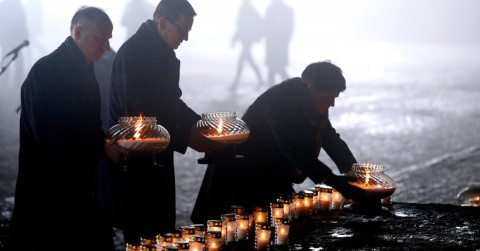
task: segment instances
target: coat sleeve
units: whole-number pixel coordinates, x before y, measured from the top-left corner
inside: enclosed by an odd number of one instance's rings
[[[334,162],[337,166],[340,172],[340,173],[344,173],[348,172],[351,168],[353,164],[357,162],[353,154],[344,140],[340,136],[332,126],[329,120],[322,132],[323,140],[322,147],[329,156]]]
[[[262,105],[262,112],[270,131],[271,131],[280,150],[286,158],[293,169],[297,169],[308,176],[314,183],[320,183],[332,173],[331,169],[319,160],[315,150],[315,137],[309,124],[302,119],[301,110],[293,104],[285,104],[285,100],[281,100],[282,105],[275,105],[276,101],[266,102]],[[282,107],[286,109],[278,109]]]

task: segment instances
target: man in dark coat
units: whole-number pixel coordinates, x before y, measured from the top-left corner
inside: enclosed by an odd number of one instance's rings
[[[101,127],[99,87],[94,75],[93,61],[98,59],[106,49],[105,45],[111,37],[113,26],[109,17],[104,11],[94,7],[82,7],[74,15],[71,22],[71,34],[55,51],[36,62],[23,84],[21,90],[21,102],[19,168],[16,186],[15,202],[12,219],[11,238],[6,247],[10,250],[115,250],[111,227],[102,218],[94,202],[94,176],[97,163],[108,156],[111,160],[116,161],[127,156],[129,151],[113,143],[105,144],[105,136]]]
[[[141,238],[153,238],[158,234],[174,230],[176,217],[175,202],[174,151],[185,153],[187,146],[201,152],[218,150],[221,145],[202,136],[195,130],[191,130],[195,124],[201,117],[185,104],[181,99],[182,92],[179,86],[180,62],[176,57],[174,50],[178,48],[181,42],[188,40],[188,34],[193,24],[193,18],[196,14],[192,6],[185,0],[162,0],[158,5],[153,16],[153,20],[148,20],[141,25],[137,32],[120,47],[115,58],[113,67],[110,100],[110,121],[111,125],[118,123],[118,118],[124,116],[143,116],[156,117],[157,123],[166,128],[171,137],[170,144],[167,149],[160,153],[153,155],[131,158],[126,161],[127,168],[123,175],[123,226],[125,241],[130,244],[138,244]],[[154,166],[153,157],[161,166]]]
[[[349,184],[349,178],[333,174],[331,169],[318,159],[321,147],[335,163],[341,173],[347,172],[356,160],[346,144],[332,126],[328,117],[328,110],[342,91],[346,89],[345,80],[339,67],[327,62],[320,62],[309,65],[302,74],[302,78],[292,78],[272,87],[258,97],[241,118],[250,127],[250,136],[246,142],[238,145],[236,151],[245,157],[244,162],[234,161],[208,166],[191,218],[194,223],[204,223],[209,219],[219,218],[220,214],[229,212],[231,205],[243,205],[249,209],[254,205],[267,205],[280,197],[290,196],[294,192],[293,184],[303,182],[308,176],[315,184],[326,183],[339,191],[347,198],[362,196],[363,190]]]

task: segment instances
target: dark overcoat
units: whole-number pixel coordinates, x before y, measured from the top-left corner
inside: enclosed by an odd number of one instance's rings
[[[104,133],[101,126],[99,87],[94,75],[93,64],[87,64],[84,56],[71,37],[68,37],[55,51],[37,61],[30,71],[21,88],[20,142],[19,157],[19,165],[12,222],[11,250],[41,250],[45,249],[60,250],[69,249],[73,242],[76,250],[86,250],[92,247],[105,248],[102,243],[113,248],[112,229],[104,224],[94,205],[93,186],[96,165],[104,156]]]
[[[315,114],[312,103],[308,97],[306,86],[301,78],[292,78],[272,87],[257,98],[245,113],[242,119],[249,127],[250,135],[247,141],[236,147],[236,153],[244,156],[244,161],[231,161],[208,166],[192,215],[192,221],[201,223],[213,217],[218,218],[221,213],[227,213],[231,205],[240,204],[250,208],[254,205],[267,205],[280,197],[290,196],[294,191],[293,184],[303,182],[307,176],[316,184],[321,183],[326,177],[332,173],[331,169],[319,160],[319,152],[322,147],[342,173],[350,168],[356,161],[347,145],[332,126],[328,118],[328,114],[323,116]]]
[[[138,31],[120,47],[115,58],[112,71],[112,79],[109,104],[110,108],[110,126],[116,124],[121,116],[149,116],[156,117],[157,123],[166,128],[171,137],[171,142],[166,150],[155,155],[156,161],[164,167],[153,166],[153,159],[151,155],[142,157],[132,158],[127,161],[127,170],[124,174],[122,185],[124,189],[124,234],[127,242],[138,242],[140,237],[153,237],[158,234],[174,230],[175,226],[175,188],[174,165],[173,161],[174,151],[185,153],[190,135],[191,127],[201,118],[181,100],[182,91],[179,86],[180,62],[176,57],[174,50],[168,47],[164,40],[160,37],[156,29],[156,22],[149,20],[142,24]]]

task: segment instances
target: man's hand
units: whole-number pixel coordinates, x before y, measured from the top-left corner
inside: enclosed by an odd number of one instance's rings
[[[130,150],[127,149],[119,145],[114,141],[109,141],[104,145],[104,150],[106,154],[110,159],[112,161],[115,163],[126,160],[127,157],[130,156]]]
[[[192,126],[191,133],[189,143],[189,147],[199,152],[203,152],[210,153],[216,152],[224,148],[225,144],[211,140],[201,134],[196,126]]]
[[[353,182],[356,181],[356,178],[349,176],[331,174],[325,181],[325,184],[331,186],[342,194],[342,196],[348,199],[360,200],[365,199],[366,193],[366,191],[356,186],[350,184],[349,182]]]

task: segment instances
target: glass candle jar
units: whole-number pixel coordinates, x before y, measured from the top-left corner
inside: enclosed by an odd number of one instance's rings
[[[183,233],[179,230],[176,230],[172,231],[173,243],[180,241],[183,241],[182,234]]]
[[[396,186],[394,181],[389,175],[385,174],[385,168],[381,165],[374,164],[368,163],[355,163],[350,171],[346,175],[353,177],[357,179],[357,181],[349,183],[360,188],[366,191],[365,195],[366,199],[359,201],[352,200],[352,207],[362,208],[370,210],[374,210],[376,208],[381,209],[381,199],[390,196],[394,193]]]
[[[273,227],[276,218],[283,218],[284,216],[284,204],[280,202],[274,202],[270,203],[270,214],[271,224]]]
[[[290,226],[290,220],[285,218],[278,218],[276,219],[275,220],[274,227],[275,233],[274,244],[278,246],[288,245],[288,238]]]
[[[191,235],[190,238],[190,242],[189,251],[204,251],[205,245],[205,238],[201,236],[195,235]]]
[[[313,207],[313,201],[314,193],[308,190],[305,190],[304,193],[304,204],[303,213],[304,215],[308,215],[311,214]]]
[[[222,231],[222,221],[220,220],[207,220],[207,231]]]
[[[246,123],[236,117],[236,112],[232,111],[227,111],[225,112],[216,112],[206,113],[202,114],[201,120],[196,123],[196,127],[198,128],[201,134],[210,139],[216,141],[226,144],[238,144],[243,142],[247,140],[250,132],[248,127]]]
[[[173,245],[173,235],[170,233],[166,233],[162,234],[158,234],[156,237],[156,242],[157,250],[162,250],[162,246],[163,247],[170,245]]]
[[[223,214],[221,215],[222,223],[222,240],[224,240],[224,245],[228,245],[231,243],[235,242],[236,225],[236,221],[235,214],[231,213],[229,214]]]
[[[301,216],[304,209],[304,193],[302,192],[297,192],[299,193],[294,193],[292,194],[292,198],[290,206],[290,211],[292,219],[297,219]]]
[[[290,207],[291,199],[289,198],[279,198],[278,197],[277,202],[279,202],[283,203],[284,207],[284,218],[290,218]]]
[[[135,152],[157,153],[162,151],[170,144],[170,136],[167,130],[162,125],[158,125],[155,117],[144,117],[141,116],[137,117],[120,117],[117,125],[110,128],[106,134],[107,141],[116,141],[121,146]]]
[[[183,241],[178,241],[174,242],[174,246],[179,250],[177,251],[189,251],[190,243],[189,241],[181,240]]]
[[[334,189],[333,188],[330,203],[330,210],[339,210],[342,208],[343,204],[343,197],[341,193]]]
[[[192,226],[182,226],[181,225],[180,230],[182,234],[182,239],[185,241],[190,241],[190,236],[195,234],[195,228]]]
[[[192,227],[194,227],[195,232],[193,233],[198,236],[204,237],[205,235],[206,228],[204,224],[193,224]]]
[[[333,190],[333,188],[324,184],[318,184],[320,185],[316,185],[316,189],[318,192],[318,204],[319,202],[318,210],[321,211],[328,211],[330,206],[331,198]]]
[[[236,223],[236,241],[244,241],[248,239],[248,233],[249,219],[249,215],[245,213],[237,213],[236,215],[235,213]]]
[[[266,207],[260,206],[254,206],[253,212],[253,216],[255,224],[258,223],[267,223],[268,221],[268,210]]]
[[[470,182],[467,187],[463,188],[457,195],[458,200],[462,206],[471,206],[478,207],[480,203],[480,182]]]
[[[268,223],[256,223],[255,232],[255,250],[269,250],[270,246],[271,228],[270,224]]]
[[[211,231],[207,230],[205,237],[206,251],[219,251],[221,247],[221,241],[222,235],[221,231]]]

